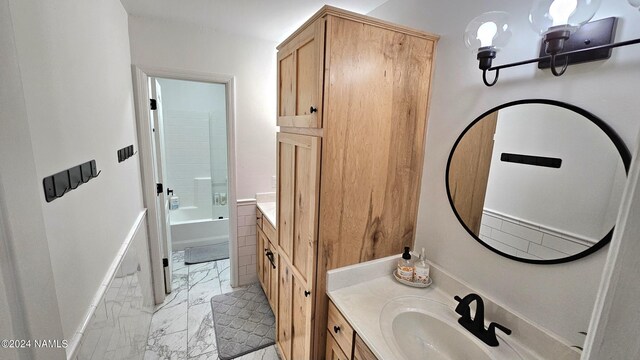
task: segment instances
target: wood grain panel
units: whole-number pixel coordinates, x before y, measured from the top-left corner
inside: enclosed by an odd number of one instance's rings
[[[354,345],[354,351],[353,360],[378,360],[376,356],[373,353],[367,346],[360,337],[360,336],[356,334]]]
[[[296,107],[296,115],[311,115],[310,107],[318,108],[319,104],[318,93],[317,52],[317,43],[313,39],[297,49],[296,80],[297,78],[296,95],[297,102]]]
[[[278,59],[285,58],[292,53],[292,74],[286,72],[278,73],[279,84],[292,84],[294,93],[282,92],[289,88],[279,89],[279,103],[281,108],[286,105],[285,111],[279,110],[278,114],[277,125],[282,126],[306,128],[322,128],[322,109],[323,89],[322,82],[323,76],[325,23],[325,19],[317,19],[314,23],[309,25],[283,47],[279,48]],[[311,107],[315,108],[315,112],[311,112]],[[289,74],[293,79],[289,81]],[[278,62],[282,68],[282,62]],[[293,104],[293,109],[289,108]]]
[[[432,40],[395,32],[387,29],[329,16],[327,20],[327,68],[325,78],[325,106],[320,207],[319,250],[318,276],[316,286],[316,316],[326,315],[325,274],[327,270],[400,253],[404,247],[413,244],[414,239],[425,143],[425,136],[434,44]],[[315,347],[324,346],[326,342],[323,331],[315,340]],[[316,334],[321,329],[316,324]]]
[[[278,54],[278,75],[279,83],[278,87],[279,97],[279,105],[278,116],[288,116],[295,115],[295,73],[294,52],[289,52],[291,53]]]
[[[320,159],[321,151],[321,138],[308,136],[278,133],[278,139],[280,152],[279,179],[279,211],[278,220],[280,225],[277,230],[280,244],[280,253],[293,268],[292,270],[304,283],[305,287],[312,288],[316,269],[318,209]]]
[[[308,282],[313,274],[310,267],[313,262],[313,256],[315,256],[315,228],[316,224],[311,222],[315,220],[313,216],[317,210],[309,207],[310,202],[315,203],[316,196],[313,192],[313,186],[315,182],[311,169],[316,163],[312,158],[311,149],[296,148],[295,200],[294,207],[295,219],[294,230],[292,263],[300,272],[305,281]]]
[[[265,279],[265,283],[269,282],[268,283],[268,289],[269,287],[268,295],[268,299],[271,306],[275,312],[277,307],[278,291],[278,275],[279,257],[277,252],[277,248],[270,242],[268,245],[274,256],[274,260],[275,268],[270,264],[269,260],[265,258],[267,263],[268,263],[269,269],[268,273],[264,275],[269,279]]]
[[[317,137],[293,134],[279,133],[277,138],[279,152],[278,219],[279,225],[277,229],[279,241],[279,266],[281,270],[281,278],[278,291],[279,314],[284,314],[278,321],[278,334],[284,339],[280,344],[286,359],[311,359],[312,325],[314,320],[312,291],[314,286],[316,263],[319,182],[321,139]],[[286,281],[281,269],[287,269]],[[286,310],[283,307],[290,303],[290,309]]]
[[[375,18],[327,5],[326,4],[286,39],[282,43],[277,46],[278,50],[285,48],[302,32],[309,26],[320,18],[325,17],[329,15],[333,17],[338,17],[369,25],[375,26],[410,35],[424,38],[436,42],[439,38],[439,36],[434,34],[418,30],[408,27],[392,23]]]
[[[290,256],[293,236],[294,193],[295,147],[293,144],[285,142],[287,138],[282,134],[278,134],[278,185],[277,198],[278,202],[277,207],[277,217],[278,225],[276,230],[278,234],[277,239],[281,255],[286,255]]]
[[[259,280],[266,294],[269,288],[265,285],[264,272],[264,262],[268,261],[265,256],[265,249],[266,247],[264,241],[265,238],[260,228],[257,228],[256,235],[257,244],[256,245],[256,267]]]
[[[265,217],[263,221],[262,231],[263,230],[265,235],[272,244],[277,244],[278,242],[277,232],[273,226],[271,224]]]
[[[326,351],[326,355],[325,360],[350,360],[350,358],[344,353],[335,340],[329,331],[326,336],[327,340]]]
[[[328,318],[327,325],[327,330],[332,333],[332,335],[342,350],[346,353],[351,354],[351,350],[353,346],[354,336],[355,332],[351,326],[342,315],[332,302],[329,302]]]
[[[302,282],[294,276],[292,279],[293,283],[292,310],[292,315],[293,319],[292,324],[292,355],[291,359],[308,359],[310,356],[310,339],[311,331],[310,324],[311,310],[310,306],[311,301],[311,297],[305,297],[305,291],[307,290]]]
[[[262,228],[262,222],[263,216],[262,212],[258,209],[256,207],[256,225],[258,228]]]
[[[485,117],[468,130],[456,147],[450,163],[448,179],[449,190],[456,210],[469,229],[479,236],[482,215],[484,204],[494,142],[494,136],[497,124],[497,111]]]
[[[291,360],[291,340],[292,336],[291,332],[292,316],[292,274],[290,269],[286,263],[281,261],[279,268],[279,281],[278,312],[277,310],[278,317],[277,342],[286,360]]]

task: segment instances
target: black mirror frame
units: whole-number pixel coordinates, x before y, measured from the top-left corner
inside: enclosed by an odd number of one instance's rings
[[[517,105],[528,104],[543,104],[557,106],[570,110],[579,114],[591,121],[597,126],[610,138],[620,155],[624,165],[626,174],[628,175],[631,159],[630,152],[621,139],[606,123],[596,116],[586,110],[570,104],[553,100],[543,99],[525,99],[504,103],[485,112],[478,117],[466,127],[456,140],[449,154],[445,174],[445,183],[447,195],[451,208],[459,222],[470,235],[477,241],[485,247],[497,254],[516,261],[533,264],[558,264],[573,261],[589,255],[600,249],[609,243],[612,238],[614,227],[598,242],[586,250],[577,254],[562,258],[546,260],[536,260],[517,257],[500,251],[487,244],[474,234],[464,222],[454,206],[449,185],[449,174],[452,157],[459,143],[466,133],[477,123],[488,115],[504,108]]]

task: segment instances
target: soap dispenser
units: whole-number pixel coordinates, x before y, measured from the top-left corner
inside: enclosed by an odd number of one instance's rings
[[[414,282],[424,284],[428,284],[429,280],[430,267],[426,261],[425,248],[422,248],[421,253],[418,258],[418,261],[415,263]]]
[[[398,277],[404,280],[409,281],[413,281],[414,273],[414,265],[411,259],[410,248],[405,246],[401,259],[398,260],[397,273]]]

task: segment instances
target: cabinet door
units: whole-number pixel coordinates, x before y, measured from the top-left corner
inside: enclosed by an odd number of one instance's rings
[[[313,290],[315,281],[317,234],[318,194],[319,184],[320,138],[294,134],[278,133],[278,197],[277,201],[279,271],[278,292],[278,322],[277,341],[286,360],[310,359],[313,312]]]
[[[354,345],[354,349],[353,360],[377,360],[377,357],[373,353],[362,340],[359,335],[356,335]]]
[[[288,262],[295,274],[306,288],[311,289],[315,279],[318,211],[319,174],[320,158],[320,138],[309,136],[284,133],[278,133],[278,201],[277,210],[279,255]]]
[[[277,342],[283,355],[286,360],[294,360],[311,359],[312,304],[313,297],[310,292],[293,272],[291,267],[285,260],[281,256],[278,268],[279,275],[278,292]]]
[[[269,302],[272,308],[275,311],[277,303],[278,270],[278,258],[279,258],[276,247],[272,245],[269,241],[265,240],[267,242],[268,250],[270,251],[272,262],[269,258],[265,258],[266,265],[265,274],[264,272],[265,280],[266,294]]]
[[[266,294],[267,290],[263,273],[264,261],[266,260],[265,255],[265,245],[264,241],[265,237],[261,229],[257,227],[256,236],[256,262],[257,272],[258,278]]]
[[[321,128],[322,99],[322,85],[324,61],[324,19],[320,19],[310,25],[279,49],[277,57],[278,67],[278,126]]]
[[[338,345],[331,334],[327,332],[326,338],[327,336],[326,351],[326,356],[325,360],[351,360],[342,350]]]

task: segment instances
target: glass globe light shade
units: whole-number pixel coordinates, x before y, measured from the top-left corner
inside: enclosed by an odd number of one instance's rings
[[[640,8],[640,0],[628,0],[629,4],[634,7],[636,8]]]
[[[535,31],[542,35],[546,34],[550,31],[561,29],[569,30],[572,33],[584,24],[591,20],[600,6],[601,0],[535,0],[530,11],[529,17],[529,21]],[[638,2],[638,0],[628,0],[631,1]]]
[[[509,23],[509,15],[505,12],[495,11],[482,14],[470,21],[465,30],[464,37],[465,46],[475,53],[482,48],[496,51],[507,45],[511,36],[511,31]]]

